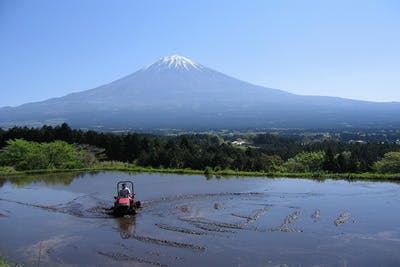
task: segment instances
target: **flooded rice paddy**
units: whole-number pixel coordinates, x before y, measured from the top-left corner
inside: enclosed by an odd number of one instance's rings
[[[284,266],[400,266],[400,185],[395,183],[358,181],[354,182],[327,180],[323,182],[303,179],[234,178],[208,179],[202,176],[146,174],[133,174],[110,172],[99,173],[38,175],[9,180],[0,180],[0,253],[6,255],[9,261],[31,266]],[[135,184],[136,198],[142,201],[143,207],[137,215],[118,218],[109,215],[108,208],[112,206],[118,180],[132,180]]]

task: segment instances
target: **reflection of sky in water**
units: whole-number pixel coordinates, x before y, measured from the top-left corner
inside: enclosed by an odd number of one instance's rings
[[[16,187],[8,183],[2,187],[0,191],[3,198],[18,200],[24,202],[39,204],[55,205],[67,202],[74,198],[79,196],[80,194],[69,191],[61,188],[57,190],[55,188],[51,188],[47,187],[42,184],[37,184],[31,185],[21,188]]]
[[[202,176],[147,174],[130,174],[113,172],[103,172],[95,174],[83,174],[74,179],[66,177],[59,184],[55,175],[47,179],[43,175],[40,182],[19,181],[19,186],[7,181],[0,189],[0,198],[40,205],[70,204],[72,209],[89,210],[99,205],[112,205],[113,196],[116,192],[116,182],[120,180],[133,180],[138,198],[149,205],[134,218],[92,218],[90,212],[84,212],[82,217],[61,212],[56,212],[12,202],[0,201],[0,213],[6,217],[0,217],[0,250],[14,259],[22,260],[28,264],[35,264],[39,242],[50,251],[43,259],[43,266],[53,266],[61,263],[56,261],[62,258],[64,263],[91,265],[95,263],[130,265],[136,261],[117,261],[109,255],[118,253],[158,263],[182,266],[227,265],[272,266],[278,264],[326,265],[341,266],[350,265],[363,266],[390,265],[395,266],[400,264],[400,233],[400,186],[394,183],[352,182],[333,180],[321,182],[303,179],[279,179],[249,178],[207,179]],[[243,229],[227,229],[231,232],[212,232],[203,229],[213,226],[241,224],[246,220],[235,215],[251,217],[264,207],[268,209]],[[299,217],[287,226],[291,229],[301,229],[303,233],[270,232],[282,225],[286,217],[297,211],[301,213]],[[207,247],[206,252],[194,252],[189,249],[179,249],[168,244],[163,244],[157,239]],[[351,214],[349,220],[339,227],[335,226],[334,221],[343,211]],[[206,231],[207,235],[192,235],[179,232],[179,229],[201,231]],[[320,210],[320,218],[316,220],[310,217],[316,210]],[[256,192],[260,194],[230,194],[228,193]],[[137,240],[131,237],[138,234]],[[156,225],[163,225],[164,230]],[[97,251],[106,252],[102,255]],[[164,201],[159,199],[167,197]]]

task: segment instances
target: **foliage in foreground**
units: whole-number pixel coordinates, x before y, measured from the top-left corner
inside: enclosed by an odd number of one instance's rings
[[[31,142],[21,139],[7,141],[7,146],[0,152],[0,163],[2,172],[12,172],[14,169],[19,171],[22,170],[49,169],[53,168],[66,169],[70,169],[88,167],[94,164],[96,161],[95,157],[85,150],[73,145],[67,143],[63,141],[57,141],[46,143]]]
[[[374,168],[375,170],[380,173],[400,173],[400,152],[387,152],[382,159],[376,162],[375,161]]]
[[[319,172],[323,171],[323,164],[325,156],[325,153],[321,151],[317,152],[303,152],[296,155],[295,157],[291,158],[286,162],[283,165],[284,170],[288,171],[289,172]]]

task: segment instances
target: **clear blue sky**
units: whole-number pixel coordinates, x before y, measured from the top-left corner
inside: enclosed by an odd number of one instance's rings
[[[325,95],[380,101],[400,101],[400,0],[361,0],[303,1],[291,0],[230,1],[203,0],[199,1],[149,0],[138,1],[64,0],[42,0],[38,1],[0,0],[0,106],[12,106],[93,88],[131,73],[165,55],[178,54],[188,57],[199,63],[240,79],[264,86],[281,89],[300,94]]]

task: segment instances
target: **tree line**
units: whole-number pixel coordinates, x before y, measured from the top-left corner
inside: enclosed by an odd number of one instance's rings
[[[74,154],[69,147],[68,154],[76,156],[68,162],[83,162],[82,158],[91,163],[100,160],[127,162],[142,166],[149,166],[159,168],[186,168],[200,170],[210,168],[214,170],[223,169],[230,169],[239,171],[292,172],[333,172],[342,173],[351,172],[355,173],[377,171],[396,172],[396,157],[400,150],[400,146],[395,144],[385,144],[374,142],[362,144],[352,144],[341,142],[319,142],[311,144],[304,144],[296,138],[290,138],[269,134],[257,134],[249,137],[247,146],[236,146],[218,135],[204,134],[196,134],[173,136],[166,136],[132,133],[119,134],[71,129],[66,123],[58,126],[44,126],[40,128],[16,127],[5,130],[0,129],[0,147],[3,155],[0,159],[0,164],[4,165],[20,166],[12,163],[12,157],[8,156],[7,161],[4,160],[6,153],[10,151],[10,146],[15,144],[16,139],[22,145],[29,146],[29,143],[21,143],[20,139],[36,143],[37,148],[30,155],[47,153],[46,151],[53,151],[51,147],[41,144],[61,141],[65,143],[52,144],[53,146],[67,148],[66,144],[73,146]],[[381,164],[383,160],[387,160],[390,155],[390,168]],[[47,164],[55,165],[47,160]]]

